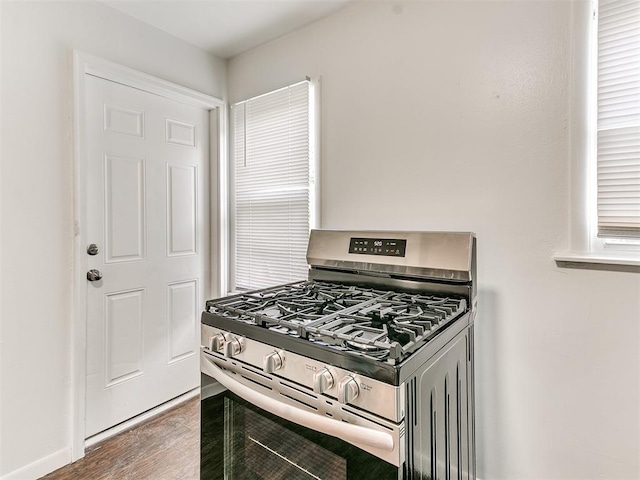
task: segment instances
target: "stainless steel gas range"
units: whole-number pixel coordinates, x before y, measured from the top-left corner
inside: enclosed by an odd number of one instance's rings
[[[308,280],[208,301],[202,317],[201,479],[475,479],[473,325],[476,307],[476,239],[472,233],[313,230],[310,236],[307,257],[310,267]]]

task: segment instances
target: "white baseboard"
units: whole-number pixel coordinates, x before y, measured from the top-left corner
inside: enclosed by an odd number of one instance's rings
[[[70,463],[71,461],[71,452],[70,448],[64,448],[47,456],[18,469],[1,477],[0,480],[34,480],[39,478]]]
[[[127,430],[149,419],[200,394],[200,388],[198,387],[182,395],[160,405],[131,419],[126,421],[86,439],[85,442],[85,449],[103,441],[111,437]]]

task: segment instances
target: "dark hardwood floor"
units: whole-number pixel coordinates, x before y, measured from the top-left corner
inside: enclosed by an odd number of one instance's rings
[[[84,458],[43,477],[42,480],[78,480],[82,479],[99,480],[109,479],[126,480],[143,480],[147,479],[162,480],[195,480],[199,478],[199,398],[194,398],[143,423],[88,449]]]

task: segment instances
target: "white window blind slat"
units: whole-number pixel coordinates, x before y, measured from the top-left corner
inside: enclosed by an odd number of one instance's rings
[[[599,4],[598,21],[597,132],[597,189],[598,235],[602,237],[640,237],[640,0],[601,0]]]
[[[637,7],[636,2],[638,0],[614,0],[610,1],[606,0],[599,0],[599,11],[598,15],[599,19],[599,24],[606,24],[612,22],[623,22],[632,15]]]
[[[310,224],[310,85],[307,81],[234,105],[234,151],[241,153],[235,155],[235,240],[236,244],[235,273],[235,288],[240,289],[255,289],[305,279],[307,275],[306,253]]]

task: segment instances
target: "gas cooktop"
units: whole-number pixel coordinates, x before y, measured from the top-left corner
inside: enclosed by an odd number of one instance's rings
[[[368,288],[337,283],[317,281],[305,281],[209,301],[206,305],[206,310],[209,314],[302,339],[321,346],[365,359],[384,362],[395,365],[426,343],[442,329],[467,311],[467,303],[464,298]]]

